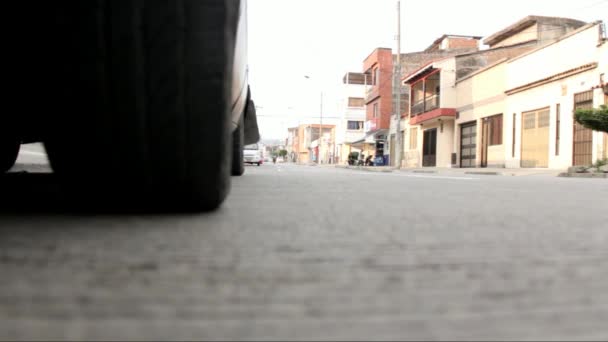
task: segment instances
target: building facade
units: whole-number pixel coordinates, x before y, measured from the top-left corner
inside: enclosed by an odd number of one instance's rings
[[[335,125],[303,124],[297,127],[289,128],[286,149],[292,162],[300,164],[316,163],[321,155],[321,162],[327,164],[333,162],[335,146]],[[319,134],[322,127],[322,138],[319,143]]]
[[[359,148],[353,147],[353,143],[357,142],[365,138],[365,134],[366,108],[365,104],[366,86],[366,74],[350,72],[343,77],[342,84],[342,92],[339,106],[340,120],[336,128],[336,138],[335,163],[346,163],[351,152],[360,152]]]
[[[505,112],[508,116],[504,126],[506,148],[505,161],[507,167],[548,168],[562,169],[571,166],[588,165],[607,156],[606,147],[606,134],[592,131],[575,122],[573,114],[576,109],[596,108],[607,103],[606,92],[603,87],[608,73],[608,45],[602,23],[597,21],[570,33],[558,40],[507,62],[506,67],[506,107]]]
[[[404,144],[403,166],[410,167],[514,167],[518,154],[508,157],[509,141],[507,135],[509,127],[506,115],[514,111],[525,111],[516,106],[531,107],[521,98],[513,98],[514,93],[527,91],[514,78],[519,77],[531,82],[528,77],[548,71],[543,61],[536,60],[536,65],[527,64],[518,68],[513,65],[524,65],[519,60],[527,60],[525,56],[530,56],[562,41],[564,37],[557,37],[556,32],[567,32],[565,38],[580,33],[585,23],[569,19],[540,17],[527,17],[515,24],[489,37],[486,42],[490,45],[488,49],[436,60],[418,69],[404,78],[404,83],[410,86],[410,96],[411,100],[409,118],[403,130]],[[535,131],[524,137],[524,161],[518,161],[526,167],[549,167],[549,163],[545,161],[546,156],[530,157],[530,153],[535,153],[545,147],[532,142],[539,133]],[[577,61],[565,51],[552,51],[553,55],[546,55],[547,60],[558,60]],[[544,125],[547,113],[543,112],[527,115],[541,118]],[[552,33],[547,36],[546,27],[552,27]],[[596,140],[588,141],[588,146],[599,143]],[[566,163],[555,163],[553,167],[562,167]],[[528,109],[530,112],[546,105]],[[595,36],[595,44],[602,40]],[[536,93],[535,99],[543,98]],[[589,107],[588,94],[585,100]],[[562,124],[568,125],[567,121],[562,120]],[[596,55],[600,52],[588,51]]]

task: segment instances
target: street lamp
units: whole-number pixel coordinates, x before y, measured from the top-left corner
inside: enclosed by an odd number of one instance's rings
[[[319,152],[318,153],[317,160],[317,164],[321,165],[321,152],[322,134],[322,130],[323,110],[323,92],[321,89],[320,96],[320,120],[319,129],[318,148]],[[311,80],[312,78],[308,75],[304,75],[304,78]]]

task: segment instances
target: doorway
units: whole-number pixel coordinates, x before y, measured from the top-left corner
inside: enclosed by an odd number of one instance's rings
[[[472,122],[461,125],[460,146],[461,146],[460,153],[460,168],[470,168],[475,167],[476,159],[476,145],[477,127],[476,122]]]
[[[424,131],[423,138],[423,167],[435,167],[436,165],[437,136],[437,129],[435,128]]]
[[[524,112],[522,116],[523,123],[522,136],[522,147],[521,168],[547,168],[549,157],[549,134],[550,116],[549,108],[528,112]]]

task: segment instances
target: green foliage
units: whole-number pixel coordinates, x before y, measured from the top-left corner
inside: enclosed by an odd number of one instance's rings
[[[288,155],[288,151],[284,149],[279,151],[279,156],[284,158],[285,157]]]
[[[599,107],[601,108],[584,110],[580,109],[575,112],[575,120],[583,126],[596,131],[608,132],[608,106],[602,105]]]
[[[604,158],[606,159],[598,159],[595,164],[591,165],[595,168],[599,168],[598,169],[603,166],[608,165],[608,158]]]

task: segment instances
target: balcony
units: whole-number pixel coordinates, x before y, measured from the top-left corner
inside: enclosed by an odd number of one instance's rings
[[[440,98],[439,94],[433,94],[435,95],[428,96],[424,99],[417,102],[412,105],[411,111],[411,115],[414,116],[439,108]]]
[[[379,87],[376,85],[370,85],[366,90],[366,95],[365,102],[368,103],[369,103],[380,96],[380,94]]]
[[[410,120],[410,125],[416,125],[424,123],[429,123],[433,121],[438,121],[438,119],[456,119],[456,109],[452,108],[437,108],[430,111],[427,111],[412,117]]]

